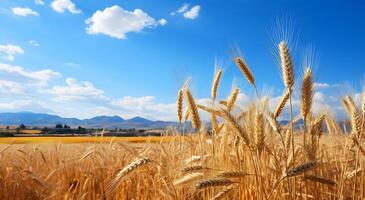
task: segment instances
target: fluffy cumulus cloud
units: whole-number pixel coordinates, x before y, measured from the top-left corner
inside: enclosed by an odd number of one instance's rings
[[[104,95],[104,91],[95,87],[94,86],[91,82],[86,81],[82,82],[77,81],[77,80],[72,78],[68,78],[67,80],[66,78],[66,85],[64,86],[54,86],[50,89],[45,90],[42,92],[46,93],[51,94],[55,97],[53,99],[56,101],[66,101],[85,100],[94,100],[96,99],[101,100],[105,100],[106,98]]]
[[[49,83],[51,80],[61,76],[61,74],[50,69],[46,69],[35,71],[25,69],[21,67],[7,64],[0,63],[0,96],[2,97],[0,100],[0,110],[4,112],[11,112],[28,111],[50,113],[54,113],[49,105],[47,101],[43,101],[44,97],[40,94],[43,89],[47,88]]]
[[[184,3],[179,9],[175,11],[170,13],[172,16],[176,15],[176,13],[183,13],[188,10],[189,4],[188,3]]]
[[[169,120],[176,120],[176,103],[169,103],[165,104],[156,102],[156,98],[153,96],[148,96],[136,97],[126,96],[119,99],[111,100],[111,104],[115,109],[119,113],[128,118],[129,117],[140,116],[152,119]]]
[[[130,11],[126,10],[121,7],[114,5],[116,6],[108,7],[101,11],[99,10],[94,13],[90,18],[86,20],[87,28],[87,33],[92,34],[104,34],[115,38],[122,39],[126,39],[126,34],[130,32],[140,32],[146,28],[152,28],[156,27],[160,25],[164,25],[168,22],[164,19],[161,19],[157,21],[146,13],[140,9],[135,9],[134,11]]]
[[[184,17],[184,18],[192,20],[197,18],[199,15],[200,9],[201,9],[200,5],[196,5],[192,7],[189,10],[189,6],[191,6],[187,3],[184,3],[180,8],[175,11],[170,13],[170,15],[175,16],[173,15],[180,14]]]
[[[63,12],[68,11],[73,14],[80,14],[82,11],[76,7],[76,5],[70,0],[54,0],[51,4],[52,9],[59,13],[65,13]]]
[[[32,9],[24,7],[16,7],[12,8],[12,10],[13,14],[24,17],[29,16],[39,16],[39,13],[35,11],[32,10]]]
[[[13,97],[28,95],[32,96],[36,95],[39,91],[48,86],[48,83],[51,79],[61,77],[61,74],[50,69],[46,69],[34,71],[27,70],[21,67],[8,64],[0,63],[0,94],[4,94]]]
[[[8,60],[12,61],[16,58],[14,57],[18,55],[24,54],[24,50],[19,46],[10,44],[5,45],[1,45],[0,43],[0,58],[4,58]]]
[[[194,6],[188,11],[183,14],[184,17],[188,19],[194,19],[198,17],[199,15],[200,10],[200,6],[199,5],[195,5],[197,6]]]
[[[34,0],[35,4],[40,5],[44,5],[45,4],[43,0],[35,0],[35,2]]]

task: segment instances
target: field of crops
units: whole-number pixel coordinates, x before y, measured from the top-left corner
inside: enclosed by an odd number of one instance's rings
[[[0,136],[0,144],[18,144],[41,143],[69,143],[73,144],[80,143],[104,143],[119,142],[142,143],[150,142],[153,143],[166,142],[171,140],[173,138],[168,136],[162,137],[153,136],[147,137],[103,137],[97,136],[99,137],[91,136],[75,137],[69,136],[71,137],[7,137],[1,138]]]
[[[306,69],[303,77],[295,81],[291,54],[286,42],[281,42],[278,47],[284,85],[283,94],[275,109],[269,109],[269,98],[264,98],[258,93],[254,76],[242,57],[236,57],[235,62],[249,83],[256,92],[254,99],[248,107],[243,107],[235,102],[241,89],[233,88],[230,96],[225,99],[217,100],[218,89],[223,70],[217,70],[211,89],[211,103],[207,105],[198,104],[192,96],[188,80],[178,92],[177,109],[177,117],[181,126],[190,119],[192,127],[190,134],[184,137],[179,136],[179,129],[175,130],[175,136],[159,138],[102,138],[98,137],[54,138],[2,138],[0,149],[0,199],[175,199],[248,199],[252,200],[281,199],[365,199],[365,176],[364,172],[365,160],[364,140],[365,124],[365,93],[360,103],[356,103],[351,96],[344,96],[342,103],[351,123],[351,129],[345,133],[327,109],[317,115],[311,110],[314,90],[311,66]],[[299,116],[293,116],[293,94],[297,82],[300,96]],[[290,112],[290,123],[286,125],[281,124],[279,119],[286,108]],[[211,119],[209,123],[204,123],[201,119],[201,112],[207,113]],[[294,125],[300,120],[304,122],[300,130],[294,129]],[[141,142],[138,146],[132,142]]]

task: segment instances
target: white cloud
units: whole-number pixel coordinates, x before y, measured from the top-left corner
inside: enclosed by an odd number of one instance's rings
[[[42,92],[51,94],[55,96],[54,100],[57,101],[68,101],[81,100],[96,99],[103,100],[107,99],[104,95],[104,91],[100,89],[94,87],[94,85],[90,82],[86,81],[82,82],[78,82],[77,80],[72,78],[68,78],[67,80],[66,78],[66,86],[54,86],[50,89],[49,90],[45,90]]]
[[[41,101],[29,99],[24,99],[26,100],[16,100],[8,102],[0,102],[0,110],[3,112],[19,112],[28,111],[40,113],[54,113],[54,111],[49,108],[48,107],[45,102],[41,102]]]
[[[187,11],[187,10],[189,6],[189,4],[187,3],[185,3],[181,6],[183,7],[180,7],[177,11],[178,13],[182,13],[186,11]]]
[[[27,16],[39,16],[39,13],[35,11],[32,10],[32,9],[24,7],[16,7],[12,8],[13,15],[14,14],[20,16],[26,17]]]
[[[50,69],[46,69],[37,71],[28,71],[23,68],[19,66],[15,66],[7,64],[1,63],[0,64],[0,72],[4,72],[8,74],[8,76],[12,74],[24,79],[21,80],[25,82],[24,78],[27,78],[41,82],[46,82],[53,78],[62,76],[61,75],[61,74]]]
[[[197,5],[193,7],[188,11],[183,14],[184,17],[188,19],[194,19],[198,17],[199,15],[200,10],[200,6],[198,5]]]
[[[179,9],[175,11],[170,13],[170,15],[174,16],[176,13],[182,13],[186,11],[187,11],[187,10],[189,6],[189,4],[188,3],[184,3]]]
[[[327,83],[321,83],[315,82],[317,83],[314,83],[313,87],[314,85],[314,89],[326,89],[330,87],[331,86]]]
[[[80,14],[82,11],[76,7],[76,5],[70,0],[54,0],[51,4],[52,9],[59,13],[65,13],[63,12],[68,11],[73,14]]]
[[[25,87],[20,83],[12,81],[4,80],[0,80],[0,93],[5,94],[23,94],[25,90]]]
[[[35,4],[40,5],[44,5],[45,4],[43,0],[35,0],[35,2],[34,0]]]
[[[24,54],[24,50],[20,47],[15,45],[9,44],[5,45],[0,45],[0,57],[2,57],[8,60],[12,61],[14,60],[16,55],[19,55]]]
[[[33,40],[30,40],[29,43],[30,44],[35,47],[39,47],[40,45],[37,41]]]
[[[66,65],[73,67],[80,67],[80,64],[72,62],[67,62]]]
[[[167,24],[167,20],[163,18],[159,20],[158,23],[163,26]]]
[[[174,103],[169,104],[157,103],[154,96],[148,96],[136,97],[126,96],[119,99],[112,100],[111,105],[115,107],[115,111],[119,114],[128,118],[132,117],[137,116],[145,117],[150,119],[171,120],[176,120],[176,104]]]
[[[15,101],[9,102],[4,102],[0,103],[0,109],[2,110],[6,109],[4,110],[14,110],[23,108],[28,106],[32,104],[32,101],[28,100],[19,100]]]
[[[111,7],[106,8],[102,11],[98,10],[90,18],[85,21],[88,26],[86,30],[90,34],[104,34],[115,38],[122,39],[126,39],[126,34],[130,32],[140,32],[146,28],[153,28],[159,25],[165,25],[167,21],[163,19],[157,21],[146,13],[140,9],[136,9],[133,11],[129,11],[115,5]]]

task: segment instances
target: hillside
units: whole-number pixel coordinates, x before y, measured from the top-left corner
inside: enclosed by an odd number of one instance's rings
[[[139,129],[144,128],[163,128],[167,126],[172,126],[176,125],[176,122],[156,121],[149,120],[141,117],[136,117],[129,119],[124,119],[118,116],[98,116],[88,119],[65,118],[55,115],[41,113],[25,112],[18,112],[16,113],[0,113],[0,125],[18,125],[22,123],[28,126],[55,126],[55,124],[66,124],[72,127],[80,126],[90,128],[110,128],[108,129],[120,128],[124,129],[133,128]]]

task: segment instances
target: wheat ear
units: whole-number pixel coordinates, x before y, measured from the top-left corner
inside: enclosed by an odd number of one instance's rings
[[[293,70],[292,59],[286,42],[285,41],[281,41],[279,45],[279,49],[281,62],[282,74],[284,82],[284,85],[291,91],[292,91],[294,83],[294,75]]]
[[[193,172],[200,171],[204,169],[210,169],[205,167],[204,167],[201,165],[197,165],[193,166],[185,167],[186,168],[182,169],[182,173],[184,174]]]
[[[222,74],[223,73],[221,69],[219,69],[214,78],[213,84],[212,86],[211,97],[212,95],[212,99],[214,102],[217,96],[217,93],[220,81]]]
[[[283,110],[286,104],[289,99],[289,90],[285,90],[282,96],[281,97],[280,101],[275,110],[273,115],[276,120],[279,117]]]
[[[350,117],[351,117],[354,109],[356,109],[356,107],[354,101],[350,96],[346,95],[343,99],[342,102],[343,106],[345,109],[345,110]]]
[[[123,179],[124,178],[128,175],[130,174],[137,169],[150,163],[151,161],[150,159],[146,158],[142,158],[134,161],[119,171],[112,181],[111,182],[106,188],[106,193],[110,194],[115,191],[115,190],[119,185]]]
[[[293,177],[299,175],[316,167],[317,166],[317,162],[315,161],[310,161],[302,164],[289,169],[288,170],[285,174],[284,176],[285,178],[289,177]]]
[[[197,172],[196,173],[192,173],[185,176],[175,181],[173,184],[175,187],[182,186],[196,181],[197,180],[198,180],[204,177],[203,173]]]
[[[301,107],[301,113],[304,120],[306,120],[308,115],[311,113],[312,102],[313,94],[313,90],[312,73],[311,69],[308,67],[305,72],[305,73],[303,80],[302,84]]]
[[[238,133],[246,144],[249,145],[249,140],[247,132],[240,126],[234,117],[231,113],[224,109],[219,110],[222,111],[219,113],[222,113],[224,118],[225,118],[228,124],[233,130],[234,131]]]
[[[224,171],[220,173],[215,176],[217,178],[236,178],[245,176],[250,175],[245,172],[241,171]]]
[[[238,88],[234,88],[236,89],[233,89],[228,99],[227,104],[227,110],[230,111],[231,111],[234,106],[237,99],[238,95],[240,91],[240,89]]]
[[[307,180],[314,181],[312,182],[317,182],[323,184],[329,185],[331,186],[335,186],[336,184],[336,182],[330,179],[327,179],[319,176],[313,175],[306,175],[303,177]]]
[[[178,94],[177,107],[177,112],[178,120],[179,124],[181,124],[183,116],[183,90],[181,90],[183,89],[179,90]]]
[[[188,89],[187,88],[186,93],[187,101],[189,109],[190,117],[191,115],[192,123],[193,127],[197,129],[198,130],[200,130],[201,126],[200,116],[199,115],[197,107],[195,103],[195,101],[192,95]]]
[[[255,137],[256,147],[260,155],[265,146],[265,142],[264,125],[263,114],[261,113],[256,113],[255,120]]]
[[[255,82],[253,74],[252,74],[247,65],[241,57],[236,57],[235,60],[236,63],[239,68],[249,82],[254,86],[255,86]]]
[[[362,121],[361,116],[357,109],[356,108],[352,110],[351,118],[351,122],[352,134],[353,134],[357,137],[359,137],[361,134],[361,129],[362,123],[361,125]]]
[[[223,186],[227,186],[233,184],[234,182],[228,179],[222,178],[212,178],[214,179],[209,179],[200,181],[196,184],[195,185],[195,189],[198,190],[202,190],[211,187]]]
[[[285,179],[291,177],[293,177],[299,175],[316,167],[317,163],[316,161],[311,161],[307,162],[289,169],[279,180],[277,180],[267,198],[267,199],[271,199],[270,198],[272,194],[280,183]]]

